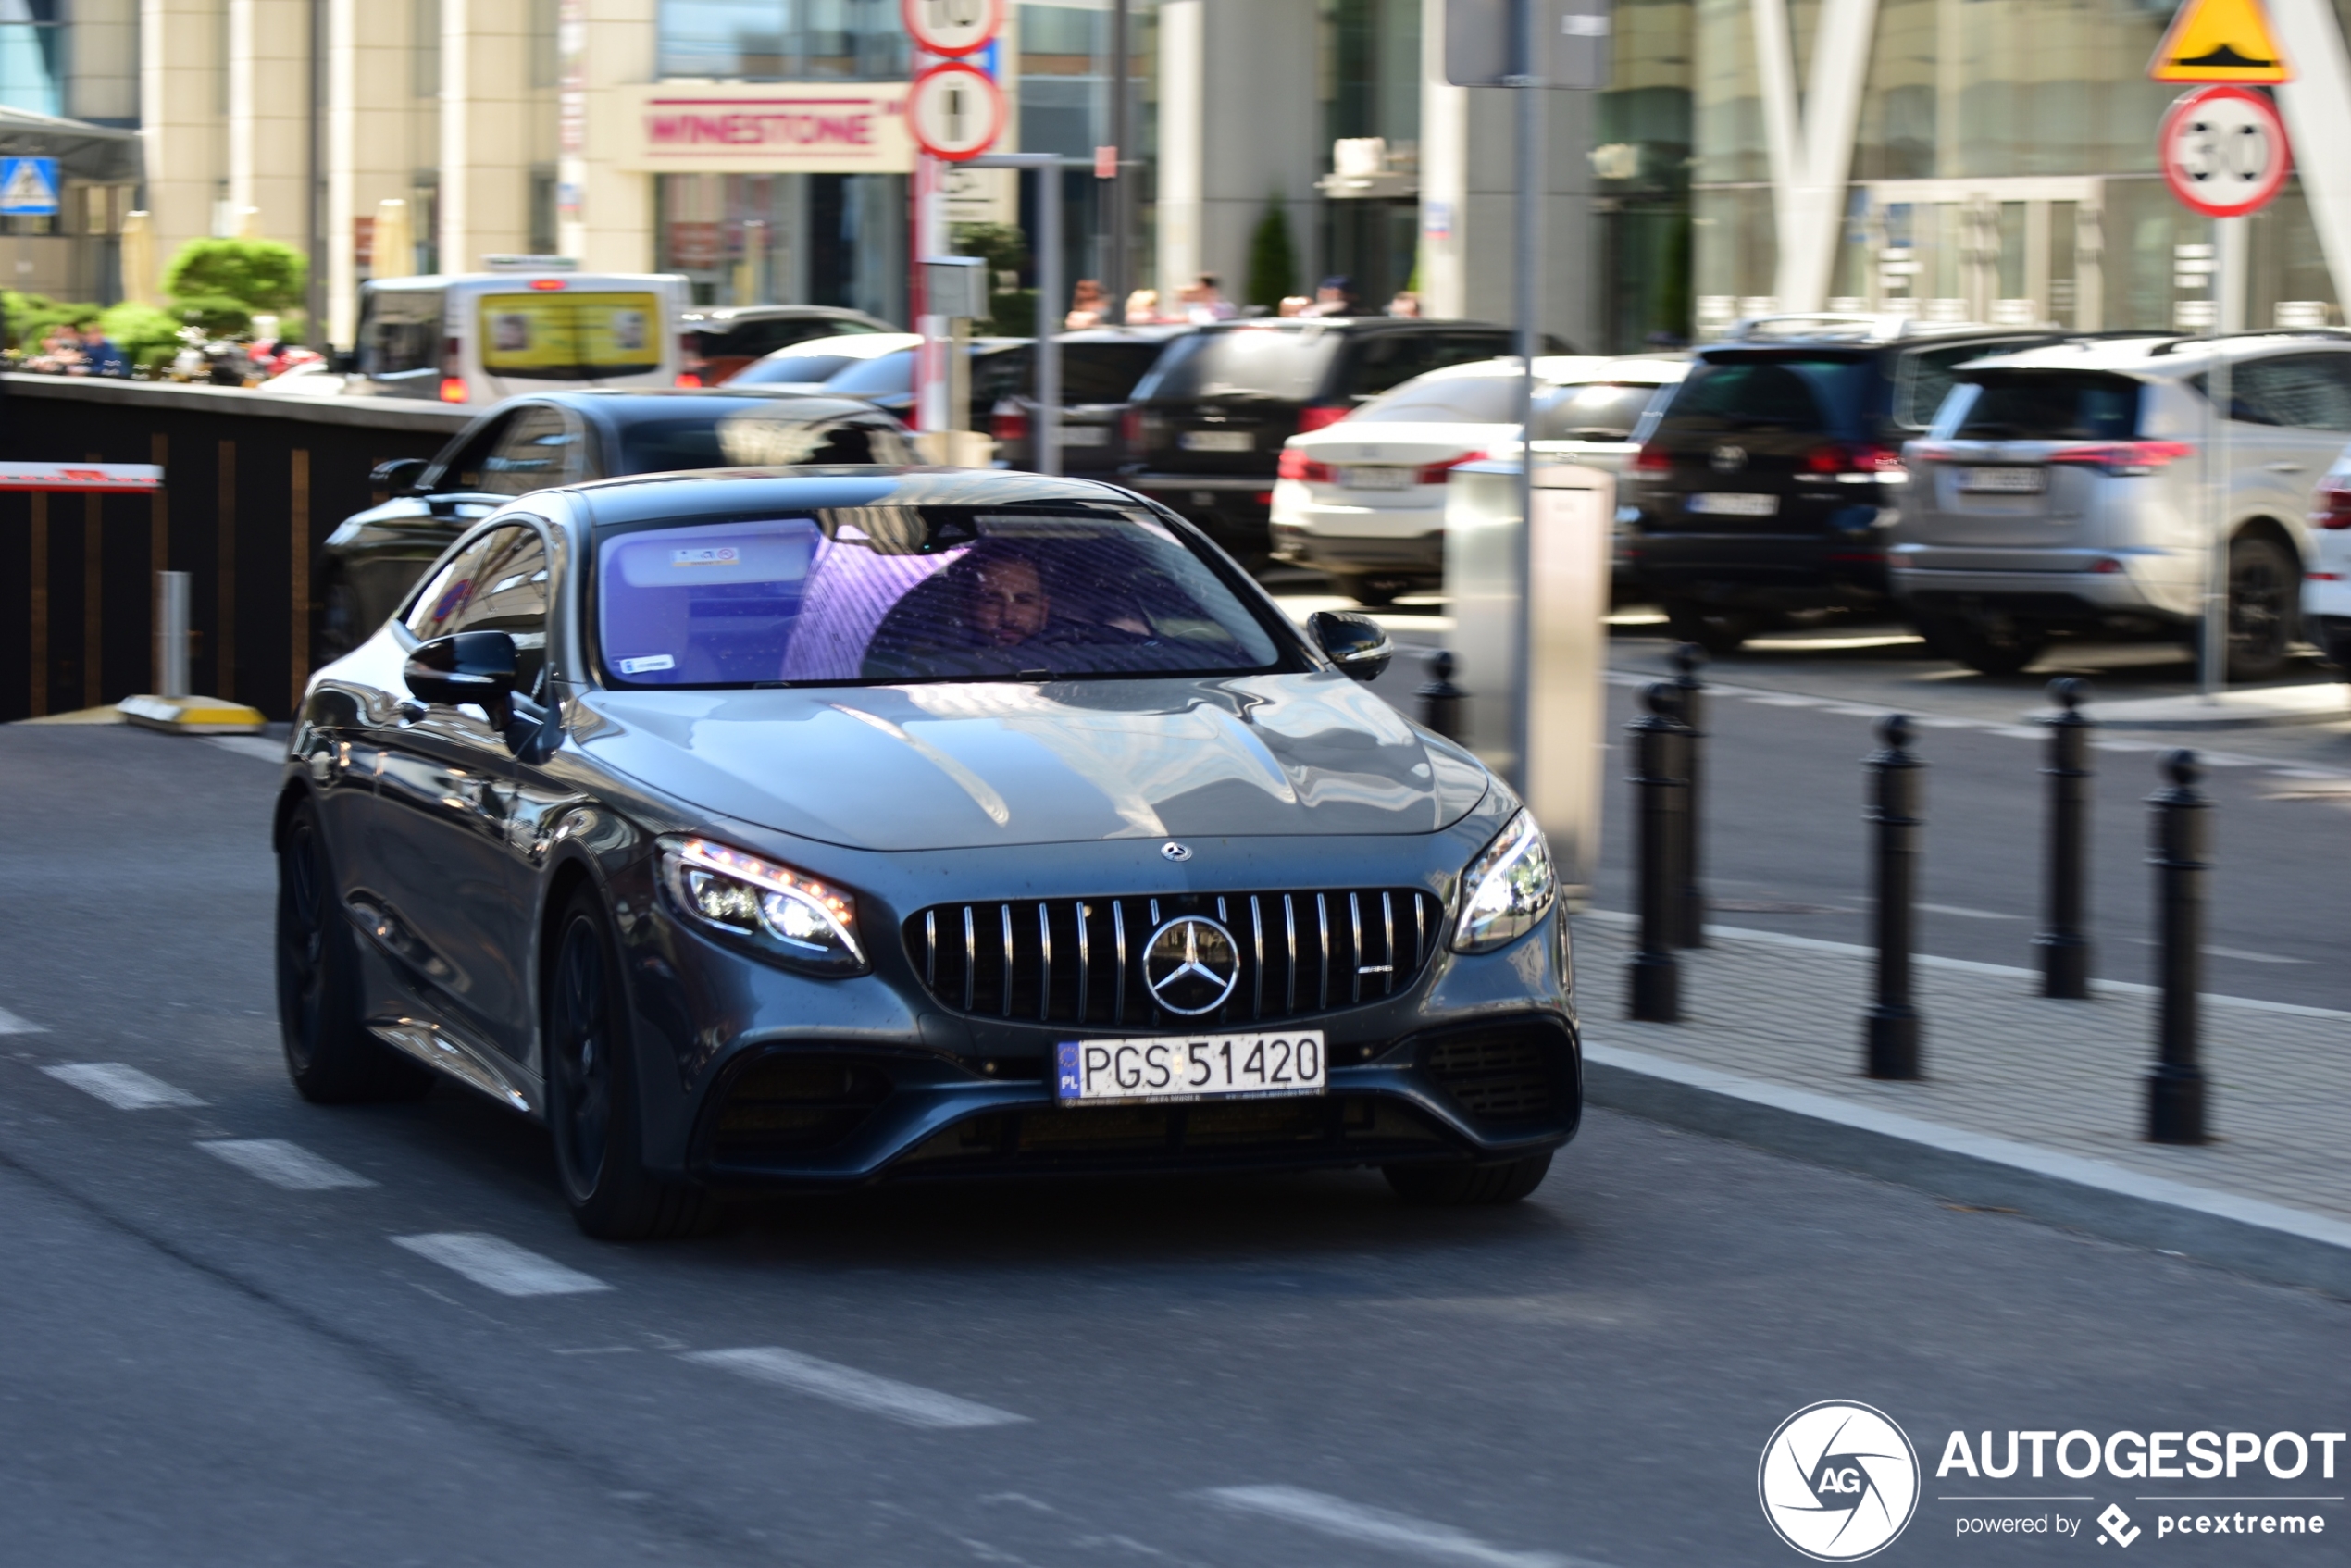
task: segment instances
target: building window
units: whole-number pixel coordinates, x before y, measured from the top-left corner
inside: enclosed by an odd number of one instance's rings
[[[442,7],[439,0],[414,0],[413,9],[412,92],[417,98],[438,98],[442,89]]]
[[[63,114],[61,84],[66,74],[66,35],[58,0],[0,0],[0,106],[52,116]]]
[[[880,81],[903,80],[910,71],[908,46],[897,0],[662,0],[659,26],[660,73],[663,77],[761,81],[836,80]]]

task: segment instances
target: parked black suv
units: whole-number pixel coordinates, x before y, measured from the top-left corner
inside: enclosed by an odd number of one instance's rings
[[[1638,509],[1637,537],[1630,542],[1638,577],[1658,596],[1674,635],[1720,653],[1735,650],[1776,611],[1882,604],[1888,601],[1886,546],[1905,481],[1899,445],[1927,429],[1959,364],[2053,340],[2051,331],[1966,326],[1940,327],[1881,317],[1803,316],[1761,318],[1741,324],[1735,340],[1706,347],[1668,405],[1644,418],[1638,453],[1625,477],[1627,501]]]
[[[1172,342],[1137,389],[1126,422],[1129,461],[1122,482],[1163,503],[1197,524],[1246,563],[1256,566],[1270,558],[1269,508],[1283,443],[1288,437],[1335,422],[1362,403],[1426,371],[1509,354],[1514,342],[1509,328],[1480,322],[1379,317],[1255,318],[1207,326]],[[1567,352],[1549,339],[1545,352]]]
[[[1197,330],[1186,324],[1088,328],[1059,334],[1062,385],[1059,423],[1061,471],[1066,475],[1111,479],[1131,459],[1124,440],[1125,416],[1137,385],[1161,357],[1170,342]],[[997,442],[996,456],[1014,469],[1033,467],[1034,371],[1027,370],[1021,388],[996,404],[987,427]]]

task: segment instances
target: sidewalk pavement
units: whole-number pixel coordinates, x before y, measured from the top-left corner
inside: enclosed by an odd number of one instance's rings
[[[1709,927],[1709,947],[1681,954],[1683,1024],[1640,1024],[1624,1019],[1633,921],[1623,914],[1593,910],[1574,919],[1575,964],[1592,1102],[1892,1179],[1978,1207],[2009,1210],[2351,1298],[2351,1013],[2241,998],[2206,997],[2203,1054],[2211,1144],[2182,1148],[2144,1142],[2145,1076],[2153,1057],[2155,995],[2151,987],[2099,980],[2087,1002],[2043,1000],[2034,971],[1931,956],[1915,961],[1924,1080],[1880,1083],[1860,1076],[1862,1014],[1872,998],[1873,955],[1864,948],[1778,933]]]

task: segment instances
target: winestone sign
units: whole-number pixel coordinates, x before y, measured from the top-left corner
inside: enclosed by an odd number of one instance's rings
[[[909,172],[914,151],[905,123],[904,83],[748,83],[670,82],[626,87],[625,110],[610,119],[611,162],[625,169],[668,172]]]

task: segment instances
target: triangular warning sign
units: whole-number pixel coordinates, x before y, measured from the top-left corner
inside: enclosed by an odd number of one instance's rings
[[[55,203],[56,192],[44,177],[41,163],[31,157],[9,160],[5,183],[0,183],[0,207],[40,206]]]
[[[2189,83],[2209,82],[2279,83],[2292,79],[2293,74],[2259,0],[2185,0],[2151,60],[2148,76],[2156,81]]]

